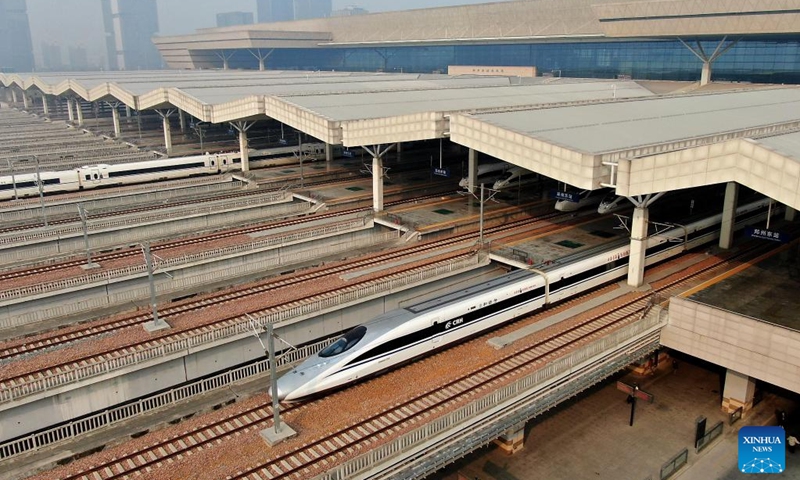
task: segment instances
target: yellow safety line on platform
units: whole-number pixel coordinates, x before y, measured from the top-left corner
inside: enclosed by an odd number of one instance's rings
[[[799,240],[795,240],[779,247],[772,251],[765,253],[749,262],[738,266],[730,270],[677,295],[679,297],[686,298],[717,283],[756,265],[760,262],[770,257],[787,249]]]

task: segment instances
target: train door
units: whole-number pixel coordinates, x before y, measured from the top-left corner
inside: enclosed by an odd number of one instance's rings
[[[432,331],[434,331],[434,335],[431,341],[432,345],[430,346],[435,349],[439,344],[441,340],[441,335],[438,334],[445,332],[445,327],[441,324],[442,322],[440,317],[436,317],[431,320]]]

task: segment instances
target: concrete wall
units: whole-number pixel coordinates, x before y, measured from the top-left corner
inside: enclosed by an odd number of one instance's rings
[[[674,349],[795,392],[800,392],[800,332],[791,330],[683,298],[674,297],[670,300],[669,323],[661,333],[661,344]]]

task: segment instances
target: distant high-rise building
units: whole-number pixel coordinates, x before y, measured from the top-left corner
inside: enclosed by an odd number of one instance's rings
[[[330,17],[332,9],[332,0],[294,0],[294,19],[298,20],[315,18]]]
[[[258,23],[266,23],[297,20],[326,17],[330,17],[332,9],[332,0],[258,0]]]
[[[42,65],[43,69],[51,71],[58,71],[63,69],[63,66],[60,46],[56,44],[52,44],[44,42],[41,44],[42,60]]]
[[[162,64],[161,57],[150,38],[159,31],[156,0],[102,0],[102,4],[109,68],[115,70],[160,69]]]
[[[353,16],[360,15],[364,15],[369,13],[369,11],[363,8],[354,5],[350,5],[342,9],[332,11],[331,14],[332,17]]]
[[[216,21],[217,27],[225,27],[239,25],[254,24],[254,17],[252,12],[224,12],[216,15]]]
[[[287,21],[294,20],[294,0],[257,0],[258,20],[259,23],[265,23]]]
[[[85,47],[75,46],[70,46],[68,49],[69,65],[71,70],[89,70],[89,67],[87,51]]]
[[[30,29],[25,0],[0,0],[0,71],[15,72],[29,72],[34,70],[34,60]]]

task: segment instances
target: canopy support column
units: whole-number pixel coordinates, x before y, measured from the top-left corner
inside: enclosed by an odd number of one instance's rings
[[[129,123],[131,122],[132,111],[130,106],[126,105],[125,108],[126,118],[126,122]]]
[[[75,98],[74,101],[75,108],[77,121],[78,126],[83,126],[84,124],[84,119],[81,100],[79,98]]]
[[[169,120],[170,116],[175,113],[175,109],[169,109],[167,110],[156,110],[157,113],[162,117],[162,121],[164,133],[165,146],[167,155],[169,155],[172,153],[172,149],[171,128]]]
[[[241,160],[242,172],[245,173],[249,172],[249,157],[247,131],[255,124],[255,121],[248,122],[246,121],[236,121],[229,124],[239,132],[240,154]]]
[[[261,49],[255,49],[255,52],[252,48],[247,50],[259,61],[259,71],[263,71],[266,70],[265,65],[266,60],[274,51],[274,49],[270,49],[266,54],[262,54]]]
[[[738,197],[738,184],[734,182],[727,182],[722,215],[721,228],[719,243],[720,248],[729,249],[732,247],[735,220]]]
[[[68,119],[70,123],[74,123],[73,103],[73,99],[68,97],[67,100],[67,105]]]
[[[333,159],[333,145],[326,143],[325,146],[325,150],[326,162],[331,162]]]
[[[178,109],[180,128],[181,133],[185,133],[186,129],[186,124],[185,115],[183,111],[184,110]]]
[[[18,101],[16,91],[12,86],[10,89],[12,102],[16,104]]]
[[[737,44],[740,38],[732,41],[726,46],[724,46],[728,36],[724,36],[722,40],[718,44],[711,56],[707,55],[700,41],[696,41],[696,48],[694,48],[688,44],[682,39],[678,38],[681,43],[703,62],[701,74],[700,86],[705,86],[711,82],[712,70],[712,63]]]
[[[29,110],[30,108],[30,99],[28,95],[25,91],[22,92],[23,106],[25,110]]]
[[[474,149],[470,148],[468,155],[468,191],[473,194],[477,185],[478,175],[478,157],[477,153]]]
[[[112,116],[114,131],[115,138],[120,138],[121,136],[120,120],[120,116],[118,108],[119,106],[119,102],[105,102],[111,108]]]
[[[383,180],[388,169],[383,166],[383,157],[397,145],[393,143],[381,150],[382,145],[376,145],[371,148],[364,146],[363,147],[373,158],[371,171],[373,182],[373,208],[375,212],[381,212],[384,208],[384,185]]]
[[[49,117],[49,107],[47,97],[47,95],[43,94],[42,97],[43,112],[44,116]]]
[[[223,70],[228,70],[229,68],[229,59],[234,55],[235,51],[231,51],[230,53],[226,53],[224,49],[214,53],[223,61]]]
[[[642,199],[640,195],[635,198],[627,197],[636,207],[634,211],[630,229],[631,238],[628,271],[628,285],[635,288],[642,286],[644,282],[644,273],[649,226],[649,207],[658,199],[662,196],[664,192],[653,195],[649,194]]]

